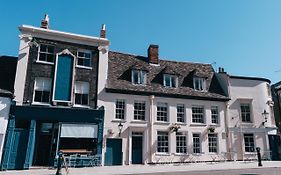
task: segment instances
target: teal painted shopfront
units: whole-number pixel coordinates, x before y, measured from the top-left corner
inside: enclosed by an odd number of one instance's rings
[[[103,127],[104,109],[98,109],[67,108],[65,107],[60,108],[29,106],[12,106],[10,116],[4,148],[1,166],[1,170],[23,169],[27,169],[31,166],[53,166],[55,158],[58,152],[65,150],[67,155],[67,150],[78,150],[83,151],[89,155],[101,155],[102,151]]]

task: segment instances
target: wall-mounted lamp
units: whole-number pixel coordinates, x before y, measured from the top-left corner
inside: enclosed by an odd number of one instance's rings
[[[120,138],[121,134],[123,127],[123,125],[120,121],[118,125],[119,132],[119,136]]]
[[[268,117],[267,117],[269,114],[265,109],[262,114],[262,115],[264,118],[264,122],[262,122],[263,126],[267,121]]]

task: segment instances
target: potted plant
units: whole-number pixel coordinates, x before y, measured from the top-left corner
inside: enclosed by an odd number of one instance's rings
[[[209,127],[208,130],[209,133],[214,133],[215,132],[215,128],[213,127]]]

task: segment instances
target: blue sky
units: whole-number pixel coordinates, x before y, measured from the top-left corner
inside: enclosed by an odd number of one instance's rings
[[[95,36],[99,35],[101,24],[105,23],[107,27],[107,36],[111,43],[110,49],[116,51],[141,55],[146,55],[148,44],[158,44],[160,57],[163,59],[207,63],[215,63],[213,68],[224,67],[227,72],[232,75],[255,76],[269,78],[273,83],[281,81],[281,0],[275,0],[163,0],[85,0],[81,1],[69,0],[36,0],[20,1],[10,0],[1,2],[0,29],[0,55],[17,55],[19,42],[18,39],[18,26],[24,24],[36,26],[40,26],[40,22],[45,13],[49,13],[51,29]]]

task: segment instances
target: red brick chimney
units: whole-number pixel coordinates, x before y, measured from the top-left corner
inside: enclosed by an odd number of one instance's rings
[[[49,19],[48,14],[45,14],[45,16],[43,20],[41,22],[41,28],[48,29],[49,29]]]
[[[106,31],[105,24],[102,24],[102,27],[100,33],[100,38],[106,38]]]
[[[158,53],[159,47],[160,46],[151,44],[148,49],[148,57],[149,63],[156,64],[158,64],[159,60],[159,55]]]

